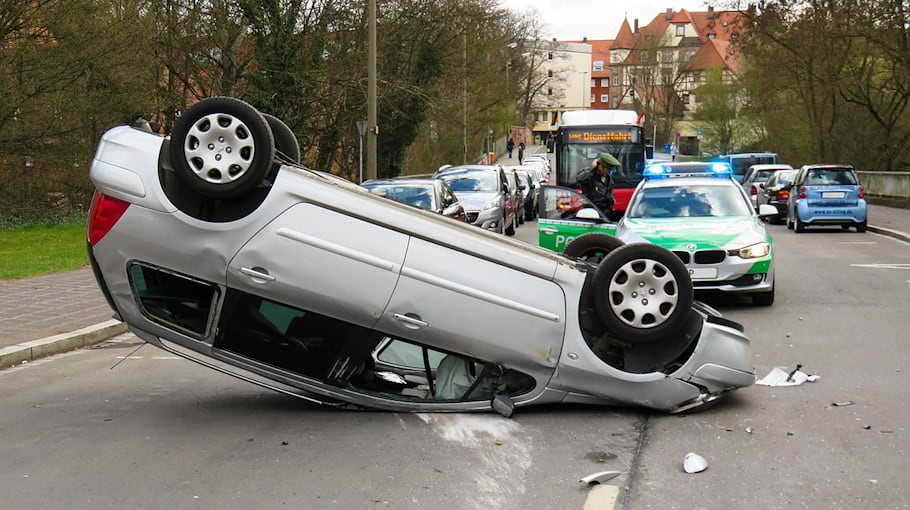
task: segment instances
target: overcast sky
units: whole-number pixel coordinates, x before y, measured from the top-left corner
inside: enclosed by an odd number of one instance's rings
[[[628,18],[631,27],[637,17],[641,26],[645,25],[657,15],[672,7],[674,11],[684,8],[690,11],[707,11],[707,6],[703,0],[501,0],[503,6],[511,10],[522,11],[532,9],[536,11],[544,23],[544,35],[548,38],[555,37],[560,40],[579,40],[585,37],[593,40],[614,39],[624,18]]]

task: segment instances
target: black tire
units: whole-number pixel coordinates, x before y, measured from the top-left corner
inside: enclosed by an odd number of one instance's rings
[[[867,230],[867,221],[862,221],[864,222],[857,223],[855,226],[858,233],[865,233]]]
[[[567,256],[584,260],[586,262],[596,265],[600,263],[609,253],[626,244],[621,240],[615,236],[599,233],[589,233],[580,236],[571,241],[565,248],[564,253]]]
[[[300,163],[300,146],[295,134],[283,121],[272,115],[264,113],[263,114],[270,128],[274,138],[276,157],[284,161],[296,164]]]
[[[594,306],[598,316],[606,328],[618,337],[632,343],[650,343],[667,337],[684,326],[693,302],[693,286],[686,267],[675,254],[658,246],[646,243],[633,243],[614,249],[597,267],[594,277]]]
[[[796,216],[794,220],[795,221],[795,225],[794,229],[796,233],[801,233],[805,232],[806,228],[805,223],[804,223],[800,220],[798,216]]]
[[[275,155],[275,141],[268,123],[264,116],[250,105],[238,99],[227,97],[214,97],[202,100],[185,111],[176,121],[169,146],[171,164],[179,178],[190,188],[209,198],[226,199],[241,195],[259,186],[267,175]]]
[[[769,291],[760,293],[755,293],[751,295],[753,305],[760,306],[770,306],[773,304],[775,296],[775,290],[773,284],[772,287]]]

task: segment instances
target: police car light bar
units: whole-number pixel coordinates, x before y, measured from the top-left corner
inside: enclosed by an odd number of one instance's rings
[[[713,163],[689,164],[653,164],[646,166],[643,172],[643,178],[663,178],[689,176],[706,176],[722,178],[728,178],[732,177],[732,169],[728,163],[714,162]]]

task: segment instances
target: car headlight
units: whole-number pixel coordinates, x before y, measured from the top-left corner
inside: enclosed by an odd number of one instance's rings
[[[770,253],[770,243],[762,242],[739,249],[733,250],[729,250],[728,254],[738,256],[745,259],[758,258],[766,256]]]
[[[488,201],[483,207],[484,211],[491,209],[496,208],[501,206],[501,196],[495,196]]]

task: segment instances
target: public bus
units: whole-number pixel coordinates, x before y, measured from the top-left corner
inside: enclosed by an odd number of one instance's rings
[[[600,153],[609,152],[621,162],[621,166],[613,176],[615,202],[610,217],[615,220],[624,213],[633,190],[642,179],[642,174],[647,156],[646,141],[643,129],[639,123],[640,117],[635,111],[629,110],[602,109],[598,110],[583,110],[564,112],[556,136],[556,185],[578,189],[577,176],[583,170],[592,166],[592,162]]]
[[[750,166],[758,164],[778,164],[777,153],[762,152],[764,153],[741,153],[727,154],[716,157],[714,161],[724,162],[728,163],[732,168],[734,177],[737,181],[742,182],[745,174]]]

